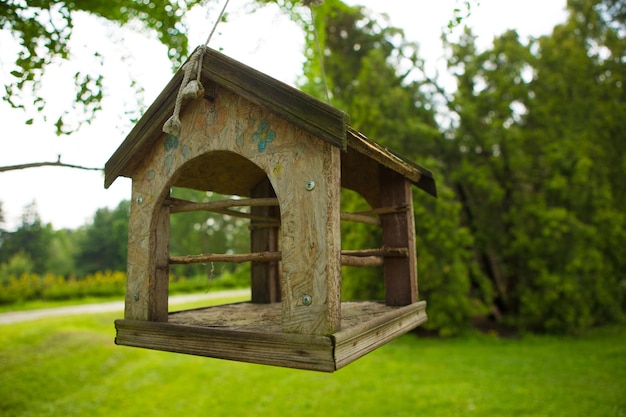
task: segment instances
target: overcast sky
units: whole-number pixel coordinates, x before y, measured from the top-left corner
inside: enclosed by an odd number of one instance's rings
[[[56,160],[59,154],[62,162],[85,166],[102,167],[124,139],[132,126],[125,122],[124,112],[136,110],[135,91],[129,86],[131,76],[143,86],[145,103],[149,105],[172,77],[172,68],[166,56],[166,49],[155,40],[105,24],[92,17],[85,16],[75,20],[73,39],[74,61],[61,67],[50,68],[40,92],[55,110],[69,108],[74,93],[72,76],[77,70],[96,66],[90,57],[97,48],[105,57],[104,69],[106,77],[104,109],[91,123],[70,136],[55,137],[53,125],[39,122],[29,126],[23,125],[28,116],[1,101],[0,166]],[[118,178],[109,190],[103,189],[103,173],[56,167],[43,167],[0,173],[0,197],[5,215],[5,228],[14,229],[19,223],[25,206],[34,201],[43,223],[51,223],[55,229],[80,227],[89,221],[98,208],[116,206],[121,200],[130,198],[130,179]],[[229,23],[219,25],[209,45],[214,48],[222,48],[222,52],[284,82],[293,84],[301,72],[303,39],[296,26],[270,6],[254,14],[247,14],[238,1],[229,4]],[[481,0],[466,23],[479,35],[478,45],[488,46],[494,36],[514,27],[522,37],[535,37],[549,33],[554,26],[566,19],[565,0]],[[349,0],[349,4],[362,4],[377,13],[387,13],[391,25],[404,28],[408,39],[419,43],[421,53],[431,68],[444,62],[440,36],[461,1],[449,0],[430,1],[422,0]],[[191,26],[189,37],[191,48],[204,43],[219,12],[217,5],[210,9],[197,9],[187,16]],[[5,84],[15,58],[15,46],[9,33],[0,32],[0,80]]]

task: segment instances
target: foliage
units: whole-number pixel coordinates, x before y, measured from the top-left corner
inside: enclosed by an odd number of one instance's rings
[[[411,416],[426,414],[433,417],[476,414],[482,416],[622,416],[626,408],[626,331],[623,327],[601,329],[576,338],[543,336],[506,339],[483,335],[451,339],[418,338],[408,334],[395,340],[333,374],[316,373],[118,346],[114,345],[113,319],[121,317],[117,313],[54,318],[2,326],[0,334],[0,386],[11,388],[0,390],[0,411],[4,417],[52,416],[171,416],[208,414],[212,416],[318,416],[322,409],[327,416]]]
[[[129,214],[130,205],[129,201],[121,201],[114,210],[103,208],[96,211],[92,224],[84,229],[78,236],[79,248],[76,257],[77,272],[79,276],[109,269],[122,271],[126,269],[127,249]]]
[[[32,273],[23,273],[19,275],[7,275],[0,285],[0,305],[17,305],[28,301],[41,300],[47,301],[70,300],[85,298],[100,298],[123,297],[125,293],[126,277],[126,272],[106,270],[108,271],[89,274],[82,278],[71,276],[69,278],[51,273],[40,275]],[[242,288],[249,286],[249,268],[243,267],[231,272],[226,272],[219,277],[209,281],[202,276],[190,277],[170,275],[169,280],[169,292],[172,294],[206,292],[210,290]]]
[[[471,32],[467,31],[461,41],[452,46],[451,67],[457,75],[457,91],[450,105],[459,116],[460,124],[449,132],[445,157],[463,208],[464,222],[475,236],[475,255],[496,293],[496,315],[522,329],[556,332],[574,332],[591,326],[625,319],[626,291],[622,275],[626,267],[620,252],[625,241],[624,188],[619,179],[626,163],[623,144],[626,109],[624,102],[624,63],[626,40],[600,19],[592,1],[570,2],[571,15],[567,22],[556,27],[551,35],[523,44],[513,30],[495,39],[491,49],[478,53]]]
[[[435,81],[425,76],[417,45],[407,42],[401,30],[377,22],[360,7],[350,7],[339,1],[328,1],[312,10],[316,33],[293,1],[280,3],[308,29],[303,89],[321,98],[328,96],[332,104],[350,113],[354,126],[370,137],[436,170],[440,197],[436,203],[416,196],[420,282],[423,297],[429,301],[430,325],[444,335],[459,331],[472,315],[487,315],[521,329],[556,332],[576,332],[588,327],[626,319],[626,286],[623,279],[624,261],[618,253],[626,240],[623,210],[625,190],[619,180],[626,166],[623,143],[624,131],[624,28],[620,21],[623,5],[615,1],[570,0],[570,19],[551,34],[524,44],[513,30],[502,34],[487,51],[477,51],[473,35],[468,29],[457,42],[447,44],[451,53],[449,65],[457,80],[457,91],[450,95]],[[344,289],[351,296],[374,298],[381,294],[380,284],[371,285],[372,271],[358,271],[359,279],[345,279]],[[343,245],[363,247],[371,243],[371,232],[346,233]],[[445,125],[437,126],[434,109],[439,98],[449,101],[445,110],[454,114]],[[343,196],[343,203],[350,206],[353,196]],[[456,17],[462,17],[463,11],[458,7]]]
[[[63,300],[87,297],[102,297],[121,296],[125,293],[125,273],[108,271],[104,273],[99,272],[95,274],[89,275],[82,279],[77,279],[73,277],[68,278],[50,273],[43,275],[25,273],[19,276],[11,275],[1,288],[0,295],[0,304],[10,304],[33,300]]]
[[[623,140],[626,134],[624,2],[620,0],[569,0],[569,19],[539,39],[522,40],[514,30],[499,35],[485,51],[478,50],[472,31],[467,30],[454,42],[447,40],[449,67],[457,82],[456,92],[443,94],[443,88],[425,75],[418,47],[382,17],[370,16],[364,8],[330,0],[310,10],[297,0],[275,1],[307,32],[302,88],[351,114],[353,126],[372,138],[435,171],[439,194],[437,201],[418,192],[414,198],[421,297],[429,301],[429,328],[446,335],[458,333],[477,315],[486,315],[522,330],[578,333],[589,327],[626,321],[626,259],[622,254],[626,236],[626,190],[621,181],[626,165]],[[55,272],[66,277],[125,267],[127,218],[122,206],[113,211],[100,209],[92,223],[77,231],[56,232],[41,223],[33,208],[26,212],[21,227],[15,232],[0,231],[0,270],[5,284],[10,274]],[[20,59],[33,61],[30,75],[25,72],[22,87],[38,83],[37,55],[29,56],[28,42],[45,43],[45,29],[60,41],[59,57],[64,57],[64,37],[70,32],[72,10],[88,10],[121,24],[137,17],[145,26],[156,25],[151,11],[140,11],[156,2],[129,5],[139,14],[119,17],[120,3],[87,6],[37,2],[25,6],[15,1],[1,4],[0,28],[11,30],[26,39]],[[220,216],[184,213],[171,216],[171,254],[246,252],[249,246],[248,234],[241,222]],[[344,298],[380,298],[384,289],[375,269],[344,268]],[[380,239],[376,232],[364,225],[343,226],[343,247],[349,249],[377,247]],[[222,265],[196,265],[176,275],[199,276],[203,282],[233,271]],[[349,211],[364,209],[364,200],[347,190],[342,196],[342,206]],[[174,196],[204,202],[224,196],[174,189]],[[41,16],[53,13],[68,24],[51,29],[42,23]],[[471,2],[458,3],[453,19],[462,18],[474,7]],[[178,37],[181,26],[159,29]],[[35,18],[32,29],[20,24]],[[275,0],[257,0],[261,5]],[[460,24],[453,20],[450,30]]]
[[[50,244],[53,232],[51,226],[42,224],[34,202],[25,208],[20,225],[16,231],[12,232],[2,232],[0,239],[0,264],[13,262],[14,267],[19,264],[25,268],[20,272],[31,272],[42,273],[46,272],[47,254],[47,250]]]
[[[19,45],[14,68],[11,72],[12,79],[5,85],[4,99],[15,108],[26,108],[26,104],[31,101],[30,94],[34,96],[33,104],[36,111],[42,111],[46,105],[46,99],[37,94],[47,67],[56,62],[71,59],[70,43],[74,26],[74,19],[81,13],[88,13],[130,30],[155,32],[159,40],[168,47],[168,54],[174,66],[179,67],[187,52],[186,28],[180,19],[186,11],[201,1],[151,0],[132,2],[118,0],[103,2],[80,0],[69,2],[60,2],[48,0],[27,1],[10,0],[0,2],[0,30],[10,32]],[[76,93],[74,114],[77,110],[84,113],[84,121],[88,121],[101,107],[104,74],[81,70],[75,74]],[[55,122],[57,134],[72,133],[65,124],[64,119],[67,114],[63,114]],[[104,59],[97,49],[94,53],[94,60],[101,66]],[[26,123],[33,123],[31,118]]]
[[[442,164],[434,157],[442,139],[435,118],[435,111],[426,81],[415,76],[415,72],[421,72],[423,63],[419,56],[419,46],[406,40],[402,31],[387,24],[381,25],[361,7],[349,7],[338,1],[328,1],[315,9],[316,25],[324,54],[325,72],[321,75],[319,55],[311,54],[305,66],[304,90],[321,97],[325,95],[319,78],[325,75],[332,103],[350,114],[353,126],[374,140],[436,171],[439,190],[439,200],[425,195],[415,195],[415,209],[421,298],[428,300],[429,318],[426,327],[447,335],[458,333],[468,324],[468,318],[475,314],[483,313],[489,308],[491,291],[482,278],[482,273],[473,262],[471,248],[473,237],[459,223],[459,205],[452,190],[446,185]],[[345,298],[380,299],[384,293],[379,270],[359,268],[344,268],[343,290]],[[342,229],[342,247],[350,249],[380,247],[380,240],[373,231],[362,225]],[[342,206],[350,208],[358,206],[362,200],[353,193],[343,193]],[[308,51],[315,51],[315,39],[309,38]]]

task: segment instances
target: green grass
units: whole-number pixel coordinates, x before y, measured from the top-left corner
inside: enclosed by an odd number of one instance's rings
[[[518,339],[502,339],[492,336],[473,334],[462,338],[442,340],[405,335],[333,374],[293,370],[117,346],[113,342],[115,313],[57,318],[0,326],[0,415],[4,417],[21,416],[107,416],[265,416],[429,416],[593,416],[626,417],[626,327],[614,327],[595,330],[579,337],[525,336]]]

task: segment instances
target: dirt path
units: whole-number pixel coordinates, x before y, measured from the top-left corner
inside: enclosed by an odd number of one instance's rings
[[[0,313],[0,325],[34,320],[47,317],[64,316],[80,314],[91,314],[120,311],[120,318],[124,309],[124,301],[111,302],[60,307],[34,310]],[[238,289],[198,294],[174,295],[169,298],[169,304],[172,305],[205,300],[212,300],[220,298],[226,298],[244,296],[251,294],[249,289]]]

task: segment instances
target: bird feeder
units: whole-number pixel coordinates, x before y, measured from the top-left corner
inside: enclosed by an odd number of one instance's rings
[[[398,336],[412,330],[426,320],[425,301],[418,300],[412,185],[436,196],[435,184],[431,172],[382,147],[349,126],[347,114],[302,92],[204,46],[196,50],[138,122],[105,166],[105,187],[109,187],[119,175],[133,179],[129,226],[127,280],[124,319],[116,320],[116,344],[247,362],[330,372],[335,371]],[[251,262],[251,301],[176,312],[168,312],[168,275],[172,263]],[[243,254],[190,254],[186,256],[169,256],[170,214],[196,210],[226,210],[233,214],[235,206],[249,206],[251,252]],[[385,289],[385,301],[341,301],[342,266],[381,267]],[[382,247],[364,250],[341,250],[341,221],[365,222],[381,227]],[[240,198],[207,203],[197,203],[171,198],[170,191],[175,186],[236,196]],[[342,187],[359,193],[372,209],[357,213],[341,213],[340,196]]]

